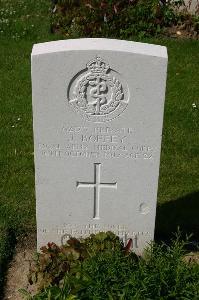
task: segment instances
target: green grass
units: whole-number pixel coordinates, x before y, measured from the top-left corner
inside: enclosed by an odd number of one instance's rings
[[[52,40],[61,38],[50,33],[49,22],[49,0],[23,0],[0,0],[0,7],[0,123],[0,177],[0,222],[4,228],[13,231],[17,235],[23,232],[28,232],[35,228],[35,206],[32,119],[31,94],[30,61],[31,48],[34,43]],[[198,83],[199,65],[199,41],[162,39],[147,39],[146,42],[161,44],[168,47],[169,61],[163,137],[159,185],[156,236],[164,235],[169,237],[179,224],[184,231],[198,233],[199,223],[198,217],[199,205],[199,178],[198,173],[199,125],[199,87]],[[6,236],[0,233],[1,245],[5,244]],[[0,258],[4,252],[0,246]],[[197,107],[192,107],[194,102]]]
[[[32,0],[0,0],[0,20],[1,18],[0,27],[0,37],[4,37],[15,40],[21,40],[23,37],[27,40],[35,40],[39,39],[48,38],[49,22],[49,17],[50,1],[46,0],[40,0],[36,1]]]
[[[196,191],[199,186],[198,175],[197,177],[198,149],[199,141],[197,137],[199,126],[198,120],[199,114],[199,89],[198,85],[199,63],[199,45],[198,41],[188,41],[184,42],[180,41],[174,42],[169,41],[167,44],[168,48],[169,62],[167,88],[163,139],[161,172],[159,190],[159,200],[163,202],[177,199],[185,195]],[[197,109],[193,108],[192,103],[196,103]]]
[[[49,1],[35,1],[31,0],[25,1],[16,0],[8,1],[1,0],[0,3],[0,125],[0,195],[0,295],[3,295],[1,291],[6,263],[12,254],[14,237],[22,233],[26,232],[27,234],[35,228],[35,210],[34,177],[33,146],[32,129],[31,85],[30,68],[30,56],[33,43],[56,38],[49,33]]]
[[[174,41],[170,40],[163,43],[168,47],[169,61],[167,87],[165,107],[164,122],[159,184],[158,197],[158,203],[162,205],[157,209],[157,226],[156,231],[160,234],[169,234],[179,226],[185,231],[194,232],[199,239],[199,221],[198,217],[199,205],[199,178],[198,174],[199,158],[199,89],[198,81],[199,69],[199,41]]]

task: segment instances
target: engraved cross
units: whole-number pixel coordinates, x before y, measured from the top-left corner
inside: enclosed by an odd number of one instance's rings
[[[94,163],[94,182],[78,182],[77,180],[76,184],[77,188],[83,187],[90,188],[94,188],[94,211],[93,218],[96,219],[100,219],[99,214],[100,195],[100,192],[101,188],[112,188],[117,189],[117,182],[111,183],[101,183],[100,180],[101,164],[99,163]]]

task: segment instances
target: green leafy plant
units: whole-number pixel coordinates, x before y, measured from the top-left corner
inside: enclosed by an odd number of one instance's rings
[[[29,282],[32,284],[36,284],[39,290],[46,288],[52,285],[62,286],[64,278],[66,274],[78,274],[79,268],[81,268],[81,262],[88,258],[96,255],[96,253],[110,251],[117,251],[122,249],[122,245],[119,240],[119,238],[110,232],[104,233],[102,232],[95,235],[91,235],[89,238],[79,240],[74,238],[70,238],[67,242],[67,244],[59,247],[55,243],[50,243],[46,246],[41,248],[41,253],[38,253],[30,269]]]
[[[58,0],[58,2],[53,10],[51,21],[51,27],[53,32],[60,32],[69,37],[75,38],[78,37],[114,37],[127,39],[133,36],[156,36],[156,35],[164,32],[166,28],[183,24],[190,32],[190,26],[186,23],[190,24],[194,32],[198,33],[198,24],[197,15],[190,15],[184,1],[179,0],[179,1],[140,0],[119,0],[89,0],[72,1],[66,0]],[[184,9],[178,10],[181,5]]]
[[[128,300],[133,299],[139,300],[152,299],[198,299],[199,295],[199,264],[191,262],[187,263],[184,258],[187,241],[182,242],[179,233],[170,245],[152,243],[146,250],[142,258],[137,256],[129,249],[131,239],[125,248],[117,236],[110,232],[104,233],[102,232],[84,239],[79,240],[72,238],[68,241],[66,245],[59,247],[52,243],[47,246],[42,248],[42,253],[38,254],[35,263],[35,268],[31,269],[30,279],[34,279],[39,285],[38,293],[34,296],[24,290],[21,291],[25,298],[31,300],[52,300],[93,299],[100,300],[109,299],[120,300],[124,299]]]
[[[41,292],[34,296],[31,296],[31,294],[25,290],[24,289],[20,289],[19,291],[22,296],[28,300],[68,300],[74,300],[78,299],[77,296],[71,294],[70,291],[70,290],[67,284],[63,284],[65,285],[61,288],[57,286],[51,286],[45,289]]]

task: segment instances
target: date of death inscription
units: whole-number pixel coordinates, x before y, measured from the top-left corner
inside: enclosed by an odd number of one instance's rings
[[[132,239],[132,248],[138,248],[140,243],[140,242],[148,240],[148,241],[152,239],[150,232],[140,231],[136,232],[131,230],[124,225],[104,224],[65,224],[62,228],[56,227],[58,228],[53,228],[49,229],[45,228],[38,228],[38,234],[45,235],[57,236],[60,241],[62,245],[66,243],[68,239],[72,237],[76,237],[83,238],[88,236],[91,234],[95,234],[101,232],[105,232],[110,231],[114,233],[119,236],[120,240],[126,245],[128,243],[129,239]]]
[[[154,153],[153,147],[150,145],[141,143],[137,143],[134,137],[134,130],[131,128],[123,128],[101,127],[88,128],[86,127],[77,127],[63,127],[61,131],[61,138],[62,142],[58,143],[48,143],[42,142],[38,143],[38,154],[44,157],[59,158],[65,158],[104,159],[131,159],[138,160],[140,159],[149,160],[153,159]]]

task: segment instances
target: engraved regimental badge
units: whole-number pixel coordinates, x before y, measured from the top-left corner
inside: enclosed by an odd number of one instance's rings
[[[109,121],[117,117],[124,111],[128,104],[129,98],[129,92],[128,87],[121,75],[110,67],[101,57],[97,56],[96,58],[91,61],[87,63],[86,68],[74,76],[69,85],[68,90],[68,98],[69,104],[72,108],[75,111],[88,121],[98,122],[102,122]]]

